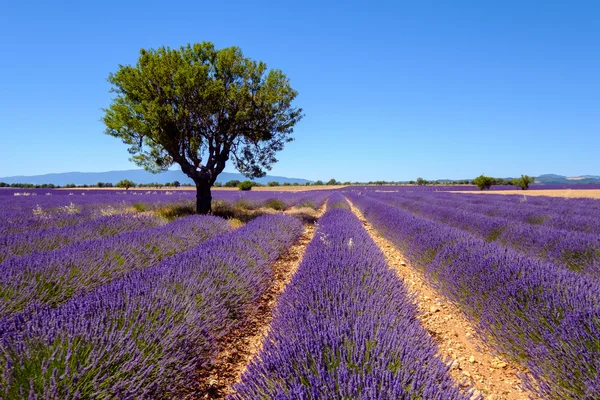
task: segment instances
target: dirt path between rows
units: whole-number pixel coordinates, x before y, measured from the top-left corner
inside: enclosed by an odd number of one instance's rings
[[[266,293],[262,296],[256,309],[242,327],[223,338],[220,343],[221,353],[219,353],[213,365],[199,376],[199,387],[187,399],[223,399],[233,393],[232,386],[239,381],[250,360],[257,354],[261,347],[262,339],[266,334],[271,323],[273,311],[279,297],[297,270],[302,260],[306,247],[313,237],[315,229],[314,223],[306,223],[304,232],[290,250],[278,259],[273,266],[274,276],[273,284]],[[314,214],[315,220],[325,212],[326,203]]]
[[[536,398],[522,389],[522,382],[518,375],[523,370],[499,358],[494,357],[491,349],[475,336],[475,330],[458,308],[436,293],[427,282],[422,273],[410,266],[401,253],[391,242],[381,236],[366,220],[358,209],[350,202],[352,211],[357,215],[370,235],[384,253],[389,265],[405,283],[410,292],[414,294],[419,313],[418,318],[437,343],[440,356],[452,363],[450,373],[457,381],[473,387],[475,396],[481,394],[487,400],[504,400]]]

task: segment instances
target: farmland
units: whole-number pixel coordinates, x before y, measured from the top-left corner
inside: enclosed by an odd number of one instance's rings
[[[465,193],[464,188],[400,186],[351,186],[320,190],[214,190],[211,216],[194,215],[195,193],[183,190],[0,190],[0,398],[75,399],[79,398],[384,399],[526,399],[600,399],[600,199]]]

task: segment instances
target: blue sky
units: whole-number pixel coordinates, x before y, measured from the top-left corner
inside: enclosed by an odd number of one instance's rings
[[[247,2],[59,1],[26,1],[5,3],[0,18],[2,57],[0,64],[0,176],[29,175],[57,172],[134,169],[124,144],[104,134],[101,109],[111,103],[107,76],[121,64],[135,64],[140,48],[175,47],[194,42],[211,41],[219,48],[234,45],[241,47],[246,56],[266,62],[269,67],[284,70],[299,93],[296,104],[304,109],[306,116],[296,128],[295,141],[287,145],[270,174],[324,180],[389,180],[467,178],[483,173],[494,176],[552,173],[569,175],[600,174],[600,40],[600,3],[579,1],[436,1],[352,2],[302,1]]]

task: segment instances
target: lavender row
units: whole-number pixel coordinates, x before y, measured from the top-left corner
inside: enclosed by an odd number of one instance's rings
[[[73,225],[99,217],[123,213],[139,203],[145,207],[171,204],[189,201],[193,199],[191,195],[187,194],[174,193],[170,195],[153,193],[136,195],[108,193],[110,194],[62,196],[34,196],[33,198],[11,197],[4,199],[0,196],[0,236],[22,233],[28,231],[52,228]]]
[[[584,276],[526,256],[507,248],[478,239],[463,231],[416,216],[408,212],[365,196],[351,195],[350,199],[359,207],[369,221],[387,238],[397,245],[415,265],[423,269],[424,273],[443,294],[456,303],[477,326],[478,330],[499,351],[526,367],[531,375],[525,378],[531,390],[537,390],[543,398],[558,399],[600,398],[600,283]]]
[[[134,269],[142,269],[156,264],[164,258],[193,247],[213,236],[231,229],[229,224],[221,218],[205,216],[190,216],[162,226],[145,230],[125,233],[106,238],[76,243],[56,251],[35,253],[18,258],[11,258],[0,264],[0,269],[3,273],[0,277],[0,317],[26,308],[44,305],[57,305],[73,296],[108,282]]]
[[[441,202],[453,202],[468,203],[468,205],[492,205],[502,207],[510,205],[520,211],[525,210],[537,214],[543,213],[573,215],[599,218],[600,214],[600,200],[593,198],[567,198],[544,196],[506,195],[479,194],[436,192],[420,192],[403,188],[398,188],[391,190],[372,190],[372,188],[354,188],[344,189],[344,191],[374,195],[378,196],[383,195],[394,196],[408,200],[419,201],[423,200]]]
[[[213,200],[222,200],[233,204],[241,201],[246,202],[255,207],[259,207],[271,200],[276,199],[282,201],[287,207],[300,206],[306,204],[313,206],[320,206],[333,191],[329,190],[293,191],[242,191],[216,190],[212,192]]]
[[[0,237],[0,263],[9,257],[20,256],[36,252],[56,250],[77,242],[101,238],[127,232],[143,230],[164,224],[164,220],[156,216],[128,213],[100,217],[74,225],[30,231],[19,234]]]
[[[436,354],[436,346],[416,317],[416,310],[404,285],[387,266],[383,255],[354,215],[344,207],[338,195],[332,195],[329,201],[330,208],[320,219],[315,237],[309,244],[300,267],[280,298],[271,327],[258,356],[251,362],[240,383],[234,387],[236,399],[402,399],[415,398],[438,399],[469,399],[468,393],[459,390],[447,373],[449,369]]]
[[[380,199],[421,216],[436,221],[467,231],[487,241],[495,241],[502,245],[507,246],[534,257],[539,257],[564,268],[600,277],[600,235],[593,235],[580,232],[554,229],[543,226],[532,225],[508,219],[481,214],[446,205],[436,205],[426,199],[420,202],[412,202],[408,203],[395,197],[379,196],[373,198]]]
[[[35,230],[74,225],[97,217],[122,213],[134,207],[151,210],[158,208],[175,204],[192,205],[195,198],[195,192],[191,191],[155,192],[131,191],[127,192],[97,191],[92,195],[81,195],[86,192],[77,192],[72,196],[59,195],[17,196],[0,196],[0,237]],[[222,200],[232,203],[242,200],[258,207],[271,200],[276,199],[283,201],[286,207],[302,205],[317,206],[323,203],[331,192],[327,190],[296,192],[259,191],[255,192],[231,191],[216,191],[212,192],[214,200]]]
[[[330,210],[334,208],[340,208],[350,210],[350,207],[345,197],[345,196],[340,193],[336,192],[333,192],[328,199],[327,204],[327,210]]]
[[[506,196],[494,195],[474,195],[433,193],[425,195],[374,193],[375,197],[385,199],[408,206],[417,205],[421,202],[426,202],[448,207],[455,208],[474,213],[498,217],[531,225],[542,226],[549,228],[583,232],[598,235],[600,234],[600,209],[590,208],[587,203],[600,204],[600,202],[589,198],[587,202],[566,201],[554,203],[550,206],[531,205],[531,201],[520,201],[523,199],[516,199],[504,200]]]
[[[214,238],[192,249],[165,260],[158,265],[142,271],[136,271],[84,295],[75,297],[59,308],[47,308],[34,313],[22,313],[0,321],[0,335],[4,352],[0,353],[0,384],[7,398],[73,399],[78,398],[181,398],[185,390],[194,386],[197,370],[208,365],[218,350],[218,340],[244,322],[245,315],[269,286],[273,275],[271,264],[296,240],[303,228],[297,220],[283,215],[270,215],[258,218],[238,230]]]

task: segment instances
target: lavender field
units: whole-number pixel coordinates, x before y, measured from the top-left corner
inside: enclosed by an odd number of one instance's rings
[[[0,399],[133,399],[192,398],[277,399],[464,399],[491,398],[600,399],[600,200],[488,194],[478,195],[411,187],[373,186],[311,191],[213,191],[213,216],[193,215],[194,191],[0,190]],[[490,353],[518,372],[518,396],[493,392],[477,379],[452,367],[459,361],[442,354],[440,339],[425,328],[414,287],[397,274],[367,226],[392,245],[439,296],[441,304],[453,305],[468,322],[486,347],[477,351]],[[234,377],[219,391],[209,389],[224,373],[215,361],[229,353]],[[278,269],[290,264],[292,248],[300,252],[297,269],[290,270],[290,282],[280,279]],[[257,342],[243,352],[230,346],[234,337],[252,335]],[[278,286],[281,294],[269,302],[264,298]]]

